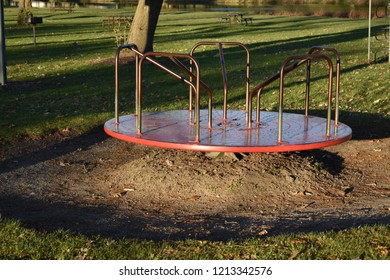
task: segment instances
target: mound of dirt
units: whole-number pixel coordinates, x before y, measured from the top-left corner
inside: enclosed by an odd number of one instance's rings
[[[100,129],[90,134],[73,138],[59,136],[41,141],[25,140],[12,144],[2,145],[0,149],[0,212],[2,216],[21,220],[25,225],[39,229],[52,230],[63,228],[82,233],[115,237],[130,237],[148,239],[176,239],[195,238],[216,240],[237,239],[275,234],[282,232],[337,229],[363,224],[390,223],[390,175],[390,138],[375,140],[353,140],[338,146],[305,152],[248,154],[237,160],[229,157],[209,158],[204,153],[161,149],[136,145],[109,138]]]

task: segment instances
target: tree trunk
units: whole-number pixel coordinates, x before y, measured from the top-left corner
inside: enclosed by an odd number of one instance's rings
[[[23,25],[27,24],[27,19],[30,13],[31,4],[31,0],[19,0],[18,7],[17,25]]]
[[[163,0],[139,0],[138,4],[127,41],[128,43],[137,44],[138,50],[144,53],[149,51],[153,51],[153,40],[155,31],[157,26],[158,18],[160,13]]]

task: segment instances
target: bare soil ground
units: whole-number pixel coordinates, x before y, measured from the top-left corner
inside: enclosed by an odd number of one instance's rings
[[[73,137],[67,136],[67,131],[41,140],[22,140],[0,146],[0,212],[2,216],[20,220],[26,226],[49,231],[62,228],[90,235],[152,239],[180,239],[193,238],[215,240],[239,239],[277,234],[283,232],[298,232],[348,228],[364,224],[381,223],[390,223],[390,138],[382,137],[349,141],[340,145],[320,150],[286,153],[250,154],[237,161],[227,157],[211,159],[202,153],[161,149],[131,144],[107,137],[101,127],[87,135]]]

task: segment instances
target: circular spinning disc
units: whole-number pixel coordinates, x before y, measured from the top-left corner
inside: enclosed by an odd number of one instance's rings
[[[331,135],[326,137],[326,118],[311,116],[307,118],[303,115],[291,113],[283,113],[283,126],[282,143],[278,143],[278,112],[260,112],[260,126],[253,125],[252,129],[246,129],[245,111],[228,110],[228,120],[223,121],[222,110],[213,110],[213,120],[212,129],[208,129],[207,122],[207,110],[201,110],[200,118],[201,122],[200,137],[199,143],[194,142],[195,136],[195,127],[192,120],[192,113],[187,110],[177,110],[161,112],[142,112],[142,136],[136,134],[136,115],[128,115],[120,117],[119,124],[115,124],[115,118],[107,121],[104,127],[106,133],[111,136],[125,141],[156,147],[207,152],[224,152],[241,153],[264,152],[282,152],[315,149],[321,148],[342,143],[350,139],[352,135],[352,129],[345,124],[339,123],[337,130],[333,127],[335,122],[331,121]]]

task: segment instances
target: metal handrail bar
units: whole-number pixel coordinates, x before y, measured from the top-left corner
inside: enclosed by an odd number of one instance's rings
[[[238,46],[242,48],[246,53],[246,87],[245,91],[246,99],[246,113],[248,113],[249,88],[250,74],[250,56],[248,48],[243,44],[239,42],[213,42],[203,41],[196,44],[191,48],[190,55],[193,56],[195,51],[199,46],[210,45],[217,45],[219,49],[219,54],[221,69],[222,76],[224,89],[224,95],[223,116],[223,120],[226,121],[227,119],[227,97],[228,93],[227,78],[226,72],[225,61],[223,51],[223,45],[230,46]],[[190,88],[190,101],[192,98],[192,91]]]
[[[177,78],[189,85],[196,93],[195,108],[195,138],[194,142],[198,143],[200,136],[200,71],[199,66],[196,60],[192,56],[185,54],[172,53],[158,52],[150,52],[143,54],[139,61],[138,68],[139,73],[138,78],[137,85],[139,97],[137,106],[139,113],[136,120],[137,124],[137,134],[142,136],[142,113],[141,109],[142,83],[142,66],[144,61],[146,60],[150,62]],[[150,56],[168,57],[185,58],[189,60],[195,66],[196,70],[196,81],[195,85],[190,81],[179,75],[174,72],[156,61],[150,58]]]
[[[333,80],[332,82],[333,76],[333,65],[332,61],[328,56],[321,54],[308,54],[304,55],[300,55],[292,56],[286,59],[282,65],[280,72],[279,98],[279,102],[278,125],[278,143],[282,145],[282,138],[283,116],[283,109],[284,87],[284,79],[286,72],[285,72],[287,64],[291,61],[296,60],[300,61],[304,60],[321,59],[326,60],[328,63],[329,76],[328,83],[328,106],[327,113],[326,132],[326,136],[330,138],[331,114],[332,90]]]
[[[226,121],[227,119],[227,105],[228,87],[227,77],[225,61],[223,50],[223,47],[221,43],[219,43],[218,46],[219,52],[219,56],[221,68],[221,71],[223,83],[224,101],[223,106],[224,110],[223,111],[223,120]]]
[[[340,68],[341,61],[339,53],[336,49],[324,46],[314,46],[309,49],[308,54],[312,54],[317,53],[324,51],[332,52],[336,58],[336,82],[335,105],[335,130],[337,133],[337,129],[339,120],[339,103],[340,81]],[[254,93],[257,92],[256,109],[256,125],[259,126],[260,124],[260,97],[264,88],[273,82],[280,78],[280,71],[273,76],[267,80],[257,86],[251,91],[249,99],[250,100],[249,104],[250,110],[248,111],[252,112],[252,101]],[[310,84],[310,60],[301,60],[303,61],[298,61],[290,65],[285,68],[285,73],[288,73],[297,68],[297,67],[306,63],[307,67],[306,80],[306,87],[305,110],[305,116],[308,117],[309,100]],[[252,128],[252,118],[250,115],[250,121],[248,121],[247,126],[248,128]]]
[[[264,88],[273,82],[279,79],[280,79],[280,72],[279,70],[276,74],[257,86],[251,90],[248,100],[248,111],[247,124],[247,128],[250,129],[252,128],[252,103],[253,95],[257,92],[256,114],[256,124],[260,126],[260,97]],[[293,65],[286,66],[284,70],[286,74],[288,73],[307,62],[307,61],[308,60],[304,59],[291,64]]]
[[[177,58],[187,58],[188,60],[188,55],[179,54],[163,52],[154,52],[155,56],[161,56],[170,58],[173,62],[185,71],[191,77],[196,79],[196,75],[193,74],[184,64],[180,62]],[[195,87],[190,79],[190,81],[179,75],[174,72],[148,56],[145,59],[150,62],[177,78],[186,83],[193,89],[196,91]],[[208,95],[208,128],[211,129],[212,127],[212,93],[209,87],[201,81],[199,81],[201,86],[205,89]],[[136,54],[142,57],[145,55],[137,50],[133,50]],[[142,81],[142,79],[139,79],[139,85]],[[192,64],[193,58],[189,60]],[[139,107],[138,110],[139,112]]]
[[[115,124],[119,126],[119,64],[120,54],[123,49],[137,50],[137,46],[134,44],[125,44],[118,47],[116,52],[115,59]],[[135,58],[136,60],[136,65],[138,65],[139,57],[137,54]],[[136,67],[136,80],[138,80],[138,67]],[[138,96],[137,91],[136,93],[136,105]],[[136,109],[136,116],[137,114],[138,113]]]
[[[330,52],[334,54],[336,58],[336,81],[335,102],[335,115],[334,120],[335,130],[337,133],[337,129],[339,124],[339,103],[340,83],[341,62],[341,58],[339,52],[334,48],[323,46],[314,46],[309,50],[308,54],[318,53],[324,51]]]
[[[151,52],[144,54],[138,50],[136,44],[125,44],[118,47],[115,58],[115,121],[116,125],[119,125],[119,64],[120,54],[123,49],[128,49],[135,53],[136,65],[136,87],[135,102],[136,111],[135,109],[137,135],[142,136],[142,110],[141,106],[142,86],[142,65],[145,60],[153,64],[187,84],[196,92],[195,115],[195,125],[196,129],[195,134],[195,142],[199,142],[200,126],[200,92],[199,88],[203,87],[206,91],[208,95],[208,127],[212,129],[212,93],[209,87],[200,81],[200,71],[199,66],[195,59],[189,55],[185,54],[158,52]],[[151,56],[168,57],[177,65],[182,69],[193,79],[197,79],[195,84],[151,58]],[[185,65],[178,60],[178,58],[184,58],[190,61],[191,65],[195,65],[196,69],[196,74],[192,73]]]
[[[208,96],[208,128],[212,129],[212,92],[210,88],[203,82],[200,79],[200,86],[207,92]],[[170,57],[171,60],[192,78],[195,78],[196,80],[196,76],[180,61],[176,58],[174,57]],[[190,111],[192,111],[192,108],[190,108]]]

